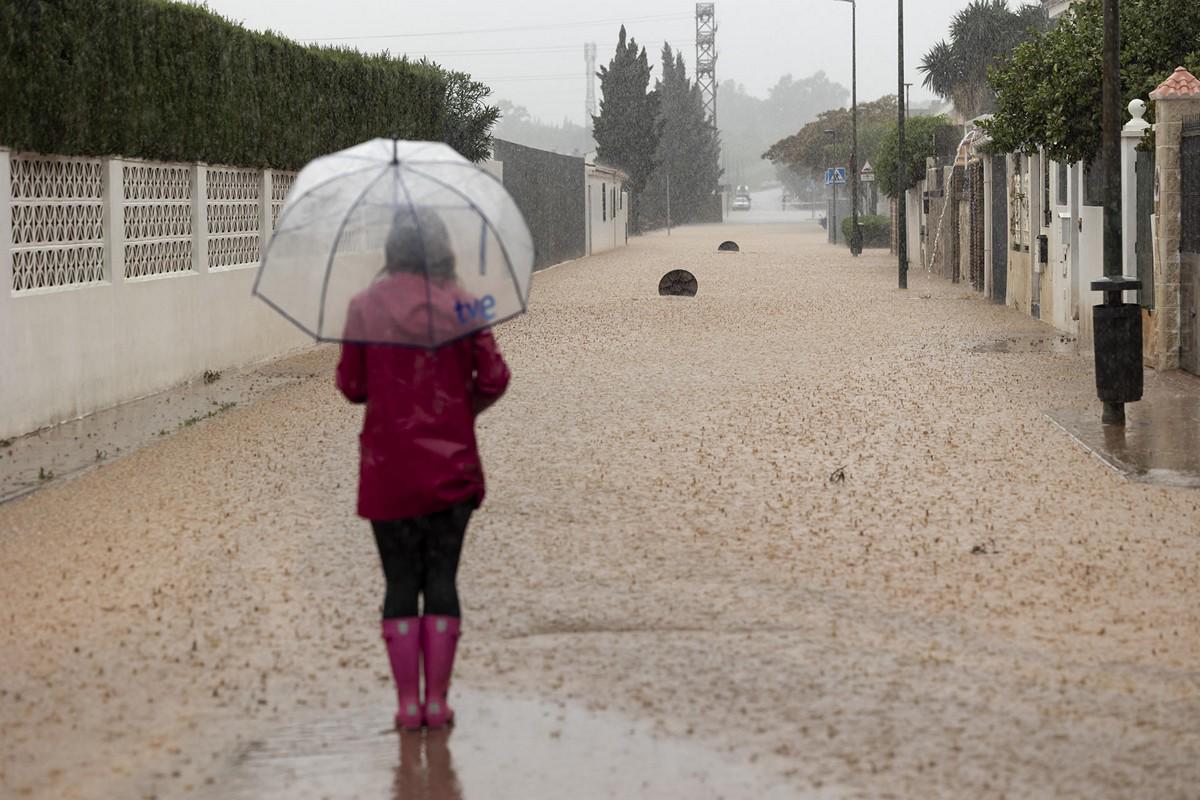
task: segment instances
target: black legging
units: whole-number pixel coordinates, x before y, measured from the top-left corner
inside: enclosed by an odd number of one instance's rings
[[[383,619],[419,616],[418,595],[424,596],[424,615],[461,616],[456,584],[456,576],[460,554],[468,522],[474,507],[472,503],[463,503],[443,511],[424,516],[392,521],[371,521],[386,581],[386,591],[383,609]]]

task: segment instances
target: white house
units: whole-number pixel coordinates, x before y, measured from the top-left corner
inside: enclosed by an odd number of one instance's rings
[[[620,170],[597,163],[593,160],[586,163],[585,202],[587,224],[586,229],[586,251],[588,255],[599,253],[625,245],[628,240],[629,197],[625,186],[629,177]]]

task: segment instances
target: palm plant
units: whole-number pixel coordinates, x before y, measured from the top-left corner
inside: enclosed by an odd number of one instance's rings
[[[960,114],[969,119],[995,109],[995,96],[987,81],[988,71],[1008,58],[1019,44],[1034,33],[1046,29],[1048,22],[1043,7],[1035,4],[1023,4],[1013,11],[1006,0],[972,0],[969,4],[955,15],[951,22],[949,39],[938,42],[924,56],[918,68],[925,75],[923,85],[944,99],[951,101]]]

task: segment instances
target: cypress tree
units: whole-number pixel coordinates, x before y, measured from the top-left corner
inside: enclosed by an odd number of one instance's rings
[[[608,67],[601,66],[597,75],[600,80],[602,96],[599,115],[593,117],[594,137],[597,144],[597,157],[601,162],[625,171],[630,177],[629,188],[634,198],[630,226],[636,231],[641,229],[641,215],[638,198],[645,189],[655,165],[655,155],[659,144],[658,115],[659,98],[656,91],[649,91],[651,72],[646,53],[632,38],[627,39],[626,29],[622,25],[615,54]]]
[[[713,198],[721,176],[719,134],[706,118],[700,87],[688,78],[682,54],[673,52],[669,44],[664,44],[662,55],[662,77],[656,88],[659,98],[659,140],[655,156],[656,168],[651,180],[653,215],[656,222],[666,223],[666,182],[670,179],[672,222],[679,224],[720,220],[711,218],[716,207]]]

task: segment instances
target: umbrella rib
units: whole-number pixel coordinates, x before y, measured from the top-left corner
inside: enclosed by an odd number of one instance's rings
[[[429,342],[429,349],[433,350],[435,346],[435,340],[433,320],[433,305],[431,284],[429,272],[428,256],[425,250],[425,243],[420,221],[409,190],[404,180],[402,169],[396,169],[396,176],[399,188],[403,191],[417,229],[417,233],[421,246],[423,265],[425,272],[425,285],[427,297],[427,311]]]
[[[488,233],[487,221],[481,216],[482,225],[481,225],[479,258],[480,262],[480,276],[486,276],[486,240]]]
[[[514,271],[511,258],[509,255],[503,239],[487,217],[471,198],[455,187],[421,170],[415,169],[402,163],[405,168],[434,182],[453,192],[464,200],[485,222],[496,237],[522,308],[523,313],[527,311],[527,305]],[[484,172],[477,168],[473,168],[478,172]]]
[[[391,165],[389,164],[383,168],[381,172],[367,184],[359,195],[347,210],[332,243],[322,286],[318,317],[318,334],[323,333],[327,292],[332,270],[332,264],[346,226],[354,211],[370,189],[384,176]]]
[[[287,204],[281,212],[276,228],[268,242],[260,260],[260,265],[256,275],[251,294],[260,298],[267,299],[258,292],[261,283],[269,255],[274,245],[277,236],[292,230],[283,227],[283,223],[287,220],[290,213],[303,198],[307,197],[313,192],[336,180],[356,175],[369,170],[368,167],[348,173],[344,173],[330,178],[310,188],[302,195],[297,196],[293,202]]]
[[[376,163],[369,167],[365,167],[348,172],[337,174],[307,189],[302,195],[298,195],[293,201],[288,203],[281,213],[275,234],[288,232],[292,229],[285,228],[283,224],[287,219],[290,212],[295,208],[297,203],[318,190],[335,181],[340,180],[369,171],[373,168],[381,166]]]

